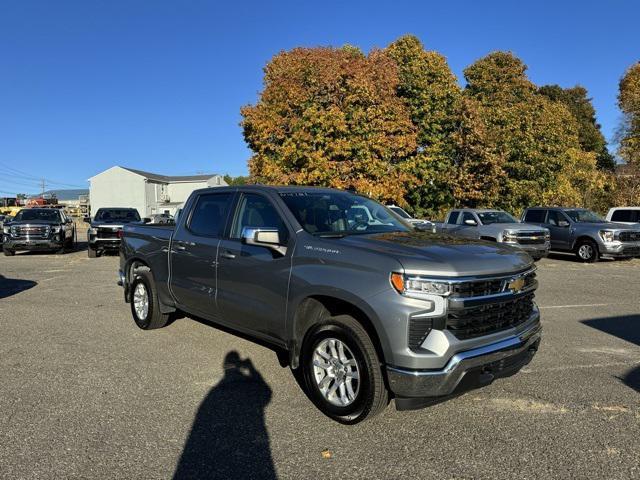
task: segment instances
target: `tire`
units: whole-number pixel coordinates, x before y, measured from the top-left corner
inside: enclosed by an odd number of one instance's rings
[[[577,258],[581,261],[585,263],[596,263],[599,259],[599,253],[597,244],[593,241],[589,239],[585,239],[580,241],[576,247],[575,253]]]
[[[310,334],[304,343],[301,367],[305,387],[309,397],[321,412],[338,422],[344,424],[355,424],[375,416],[387,407],[389,400],[389,395],[385,385],[381,369],[381,363],[372,340],[362,325],[351,316],[341,315],[329,319]]]
[[[149,270],[137,270],[131,286],[131,310],[133,318],[137,326],[144,330],[150,330],[163,327],[169,322],[170,315],[161,312],[156,289],[152,274]],[[146,302],[146,315],[144,314],[145,306]],[[142,301],[141,305],[138,300]]]
[[[5,248],[3,250],[4,255],[7,256],[13,256],[15,255],[15,251]]]
[[[97,250],[94,249],[89,246],[87,251],[88,253],[88,258],[96,258],[99,256]]]

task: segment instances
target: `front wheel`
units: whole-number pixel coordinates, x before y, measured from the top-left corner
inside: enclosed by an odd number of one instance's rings
[[[598,261],[599,257],[599,253],[598,248],[595,242],[588,239],[586,239],[579,242],[576,248],[576,255],[578,259],[586,263],[593,263]]]
[[[131,286],[131,311],[135,322],[138,327],[144,330],[149,330],[163,327],[169,322],[169,314],[163,314],[160,309],[160,306],[152,274],[149,270],[140,270],[135,272],[135,276]]]
[[[351,316],[344,315],[331,318],[328,322],[315,330],[305,342],[301,366],[307,391],[314,404],[326,415],[342,424],[355,424],[374,416],[386,408],[389,396],[383,380],[380,361],[373,342],[362,325]]]
[[[4,248],[3,251],[4,255],[7,256],[13,256],[15,255],[15,251],[12,250],[7,248]]]

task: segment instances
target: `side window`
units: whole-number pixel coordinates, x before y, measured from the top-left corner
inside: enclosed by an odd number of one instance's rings
[[[447,223],[450,224],[457,224],[457,222],[459,215],[460,212],[458,211],[452,211],[449,215],[449,217]]]
[[[633,222],[634,220],[632,219],[634,215],[632,210],[616,210],[613,214],[611,220],[615,222],[617,221],[626,222]]]
[[[559,226],[559,222],[564,219],[558,211],[549,211],[547,223],[554,226]]]
[[[221,193],[219,194],[206,194],[202,195],[198,198],[189,222],[188,228],[196,235],[217,237],[221,235],[225,222],[232,193]]]
[[[231,233],[231,238],[237,239],[241,238],[243,229],[246,227],[278,229],[281,243],[286,243],[288,239],[288,231],[282,219],[270,201],[261,195],[253,194],[244,194],[239,203],[235,223]]]
[[[477,222],[477,221],[473,214],[469,212],[463,212],[462,221],[463,225],[467,220],[473,220],[471,221]]]
[[[546,211],[544,210],[528,210],[524,218],[524,222],[533,223],[545,223],[545,215]]]

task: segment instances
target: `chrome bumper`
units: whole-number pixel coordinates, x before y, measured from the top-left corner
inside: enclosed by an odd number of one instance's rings
[[[386,367],[387,375],[390,389],[397,397],[438,397],[454,394],[461,384],[466,383],[472,388],[482,386],[491,383],[494,379],[511,375],[521,369],[524,365],[528,364],[537,350],[541,337],[542,326],[537,322],[534,326],[519,334],[492,344],[455,354],[442,370],[409,370],[390,366]]]

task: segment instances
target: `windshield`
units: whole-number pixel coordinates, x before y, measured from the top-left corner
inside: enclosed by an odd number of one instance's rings
[[[140,221],[140,217],[136,209],[99,209],[96,215],[95,220],[100,221],[110,221],[125,222]]]
[[[399,207],[395,206],[392,206],[387,208],[391,209],[394,213],[395,213],[401,217],[407,219],[411,219],[412,217],[403,209]]]
[[[30,221],[34,220],[59,222],[61,219],[59,212],[57,210],[47,209],[25,209],[18,212],[14,219],[15,222],[22,221]]]
[[[579,210],[565,210],[565,212],[574,222],[581,223],[605,223],[606,221],[594,212],[584,209]]]
[[[478,212],[477,214],[480,220],[483,225],[488,225],[498,223],[519,223],[514,217],[507,213],[502,211],[490,211],[488,212]]]
[[[394,231],[411,231],[410,227],[405,224],[392,214],[382,205],[368,198],[348,192],[311,192],[300,191],[296,192],[280,192],[281,197],[298,221],[307,232],[320,236],[339,236],[356,234],[389,232]]]

